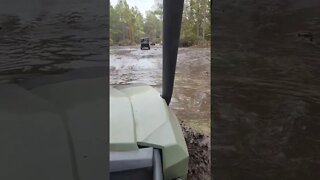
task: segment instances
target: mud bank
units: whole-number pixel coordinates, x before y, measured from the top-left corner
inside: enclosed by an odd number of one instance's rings
[[[189,153],[189,167],[187,180],[209,180],[211,176],[210,175],[210,163],[211,165],[210,156],[210,137],[201,133],[197,132],[193,129],[187,126],[186,124],[182,123],[181,125],[186,141]]]

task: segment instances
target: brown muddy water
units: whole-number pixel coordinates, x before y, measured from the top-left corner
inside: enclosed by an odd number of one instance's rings
[[[206,48],[179,48],[176,74],[173,98],[170,106],[178,116],[179,120],[193,127],[198,131],[208,135],[210,134],[210,53],[210,49]],[[124,85],[128,85],[137,83],[141,83],[155,87],[161,93],[162,73],[162,47],[157,45],[157,46],[151,46],[151,50],[140,50],[138,46],[130,46],[110,47],[110,84],[115,86]]]
[[[201,180],[210,179],[210,133],[211,125],[210,108],[211,104],[210,81],[211,77],[210,68],[210,48],[179,48],[177,65],[175,83],[173,97],[170,106],[177,116],[181,123],[186,140],[190,156],[188,179],[197,179]],[[110,48],[110,84],[114,86],[128,85],[133,84],[140,83],[152,86],[161,92],[162,82],[162,47],[158,45],[151,46],[151,50],[140,50],[139,46],[118,46]]]
[[[45,0],[32,0],[28,1],[20,0],[2,0],[0,8],[0,83],[19,83],[37,77],[43,77],[58,74],[62,74],[69,71],[82,68],[95,67],[107,67],[107,52],[108,47],[107,34],[107,15],[106,8],[104,8],[105,2],[97,2],[93,3],[88,0],[81,0],[81,3],[76,0],[57,0],[53,1]]]
[[[214,1],[213,45],[212,76],[213,89],[212,93],[213,99],[212,106],[213,112],[212,169],[213,179],[220,180],[309,180],[319,179],[320,175],[320,41],[320,1],[314,0],[287,0],[283,1],[273,0],[258,1],[250,0],[236,1],[232,0]]]

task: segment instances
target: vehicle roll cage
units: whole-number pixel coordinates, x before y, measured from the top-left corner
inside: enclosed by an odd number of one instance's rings
[[[163,0],[163,61],[162,84],[162,97],[166,102],[168,106],[171,100],[173,91],[176,65],[178,49],[179,44],[180,32],[182,17],[184,2],[184,0]]]

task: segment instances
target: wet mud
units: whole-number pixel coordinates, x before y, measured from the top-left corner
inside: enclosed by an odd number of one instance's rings
[[[212,129],[214,136],[212,147],[212,171],[213,179],[234,180],[270,180],[279,179],[283,180],[318,179],[320,175],[320,126],[319,121],[320,113],[320,83],[319,79],[320,71],[320,20],[320,3],[316,0],[308,0],[304,1],[294,0],[279,1],[275,0],[258,1],[248,0],[237,1],[226,0],[214,2],[213,9],[214,16],[212,44],[213,49],[212,72],[213,89],[212,93],[213,119]]]
[[[7,0],[3,0],[0,12],[0,83],[18,83],[30,79],[64,73],[75,69],[91,67],[105,67],[107,62],[108,55],[106,49],[108,48],[107,39],[108,34],[106,29],[108,20],[107,15],[106,8],[98,5],[104,5],[104,2],[100,2],[92,3],[91,1],[83,0],[80,4],[73,0],[64,1],[62,0],[51,1],[45,0],[32,0],[28,1],[18,0],[13,1]]]
[[[181,124],[182,128],[186,141],[188,149],[189,155],[189,164],[188,175],[187,179],[190,180],[207,180],[211,179],[211,166],[210,141],[210,137],[201,133],[198,132],[188,126],[184,124]]]

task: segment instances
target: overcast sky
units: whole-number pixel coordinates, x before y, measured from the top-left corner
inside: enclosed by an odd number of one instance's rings
[[[155,3],[154,0],[126,0],[129,6],[132,7],[136,6],[142,14],[145,18],[146,16],[146,11],[152,10],[152,7],[154,4]],[[118,0],[110,0],[111,5],[114,6],[117,4]]]

